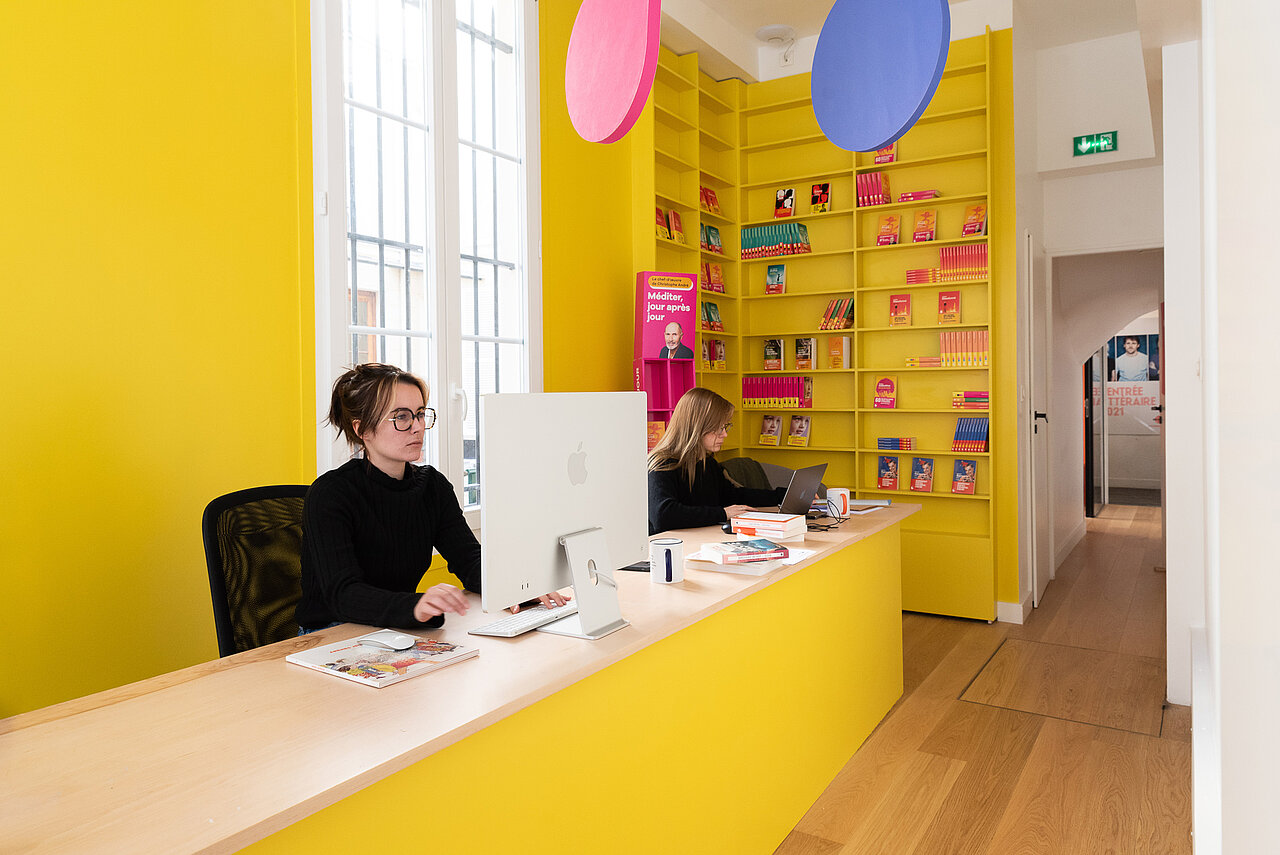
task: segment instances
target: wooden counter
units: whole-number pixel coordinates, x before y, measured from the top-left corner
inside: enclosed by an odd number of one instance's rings
[[[286,664],[286,653],[363,633],[369,628],[349,624],[0,721],[0,852],[231,852],[259,841],[255,852],[379,851],[401,843],[424,849],[509,844],[549,823],[580,842],[545,838],[546,851],[652,851],[656,842],[681,840],[678,851],[713,851],[695,841],[704,834],[717,851],[771,851],[902,692],[899,522],[920,506],[898,505],[847,521],[837,533],[809,534],[804,545],[818,554],[761,578],[690,569],[680,585],[653,585],[645,573],[619,573],[621,609],[631,626],[593,643],[539,632],[508,640],[468,636],[465,629],[495,619],[474,608],[430,635],[478,646],[479,658],[378,690]],[[705,541],[726,539],[717,528],[677,532],[689,554]],[[535,773],[501,773],[516,763],[547,767]]]

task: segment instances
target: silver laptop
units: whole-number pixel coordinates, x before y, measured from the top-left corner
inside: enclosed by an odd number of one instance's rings
[[[828,464],[823,463],[797,470],[793,474],[784,497],[779,506],[779,512],[787,514],[805,514],[809,511]]]

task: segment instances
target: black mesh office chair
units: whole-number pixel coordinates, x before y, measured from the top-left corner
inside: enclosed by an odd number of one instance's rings
[[[274,485],[241,490],[214,499],[204,510],[202,528],[220,656],[226,656],[297,635],[295,608],[301,594],[300,576],[303,496],[308,488],[304,485]]]

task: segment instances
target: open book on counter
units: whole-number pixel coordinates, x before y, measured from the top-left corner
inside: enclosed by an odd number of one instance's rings
[[[415,638],[414,646],[400,652],[360,645],[361,636],[286,655],[286,661],[318,671],[370,686],[381,687],[417,676],[478,655],[477,648],[431,639]]]

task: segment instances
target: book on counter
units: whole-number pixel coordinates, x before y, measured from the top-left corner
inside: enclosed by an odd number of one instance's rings
[[[913,237],[913,242],[926,242],[933,241],[936,236],[936,209],[922,209],[915,213],[912,231]]]
[[[974,494],[976,487],[976,460],[955,459],[953,470],[953,480],[951,492],[958,494]]]
[[[810,213],[825,213],[830,211],[830,183],[825,182],[812,184],[811,195]]]
[[[812,337],[799,337],[794,340],[794,370],[813,370],[819,367],[817,363],[817,339]]]
[[[781,218],[790,217],[794,213],[795,199],[795,193],[794,188],[781,188],[776,193],[775,199],[774,218]]]
[[[802,536],[808,531],[805,515],[750,511],[732,517],[730,521],[733,532],[739,536],[786,539]]]
[[[884,489],[897,490],[899,486],[898,458],[894,456],[887,456],[881,455],[878,460],[878,466],[877,489]]]
[[[909,487],[911,491],[932,492],[934,458],[914,457],[912,461],[911,479]]]
[[[293,653],[286,656],[286,661],[307,668],[369,686],[381,687],[405,680],[477,656],[479,651],[474,647],[412,636],[415,645],[405,650],[393,651],[359,644],[362,639],[388,632],[385,630]]]
[[[754,539],[707,543],[702,546],[700,551],[709,560],[718,564],[740,564],[788,558],[790,553],[786,547],[764,538],[752,538]]]
[[[938,321],[939,325],[959,324],[961,320],[960,304],[961,292],[957,290],[938,292]]]
[[[787,440],[787,445],[795,447],[807,447],[809,443],[810,431],[810,416],[797,414],[791,417],[790,429]]]
[[[784,294],[786,290],[786,283],[787,273],[785,264],[769,264],[766,270],[765,293],[771,295]]]
[[[876,245],[881,246],[898,244],[900,237],[900,228],[901,216],[897,214],[883,214],[878,221]]]

